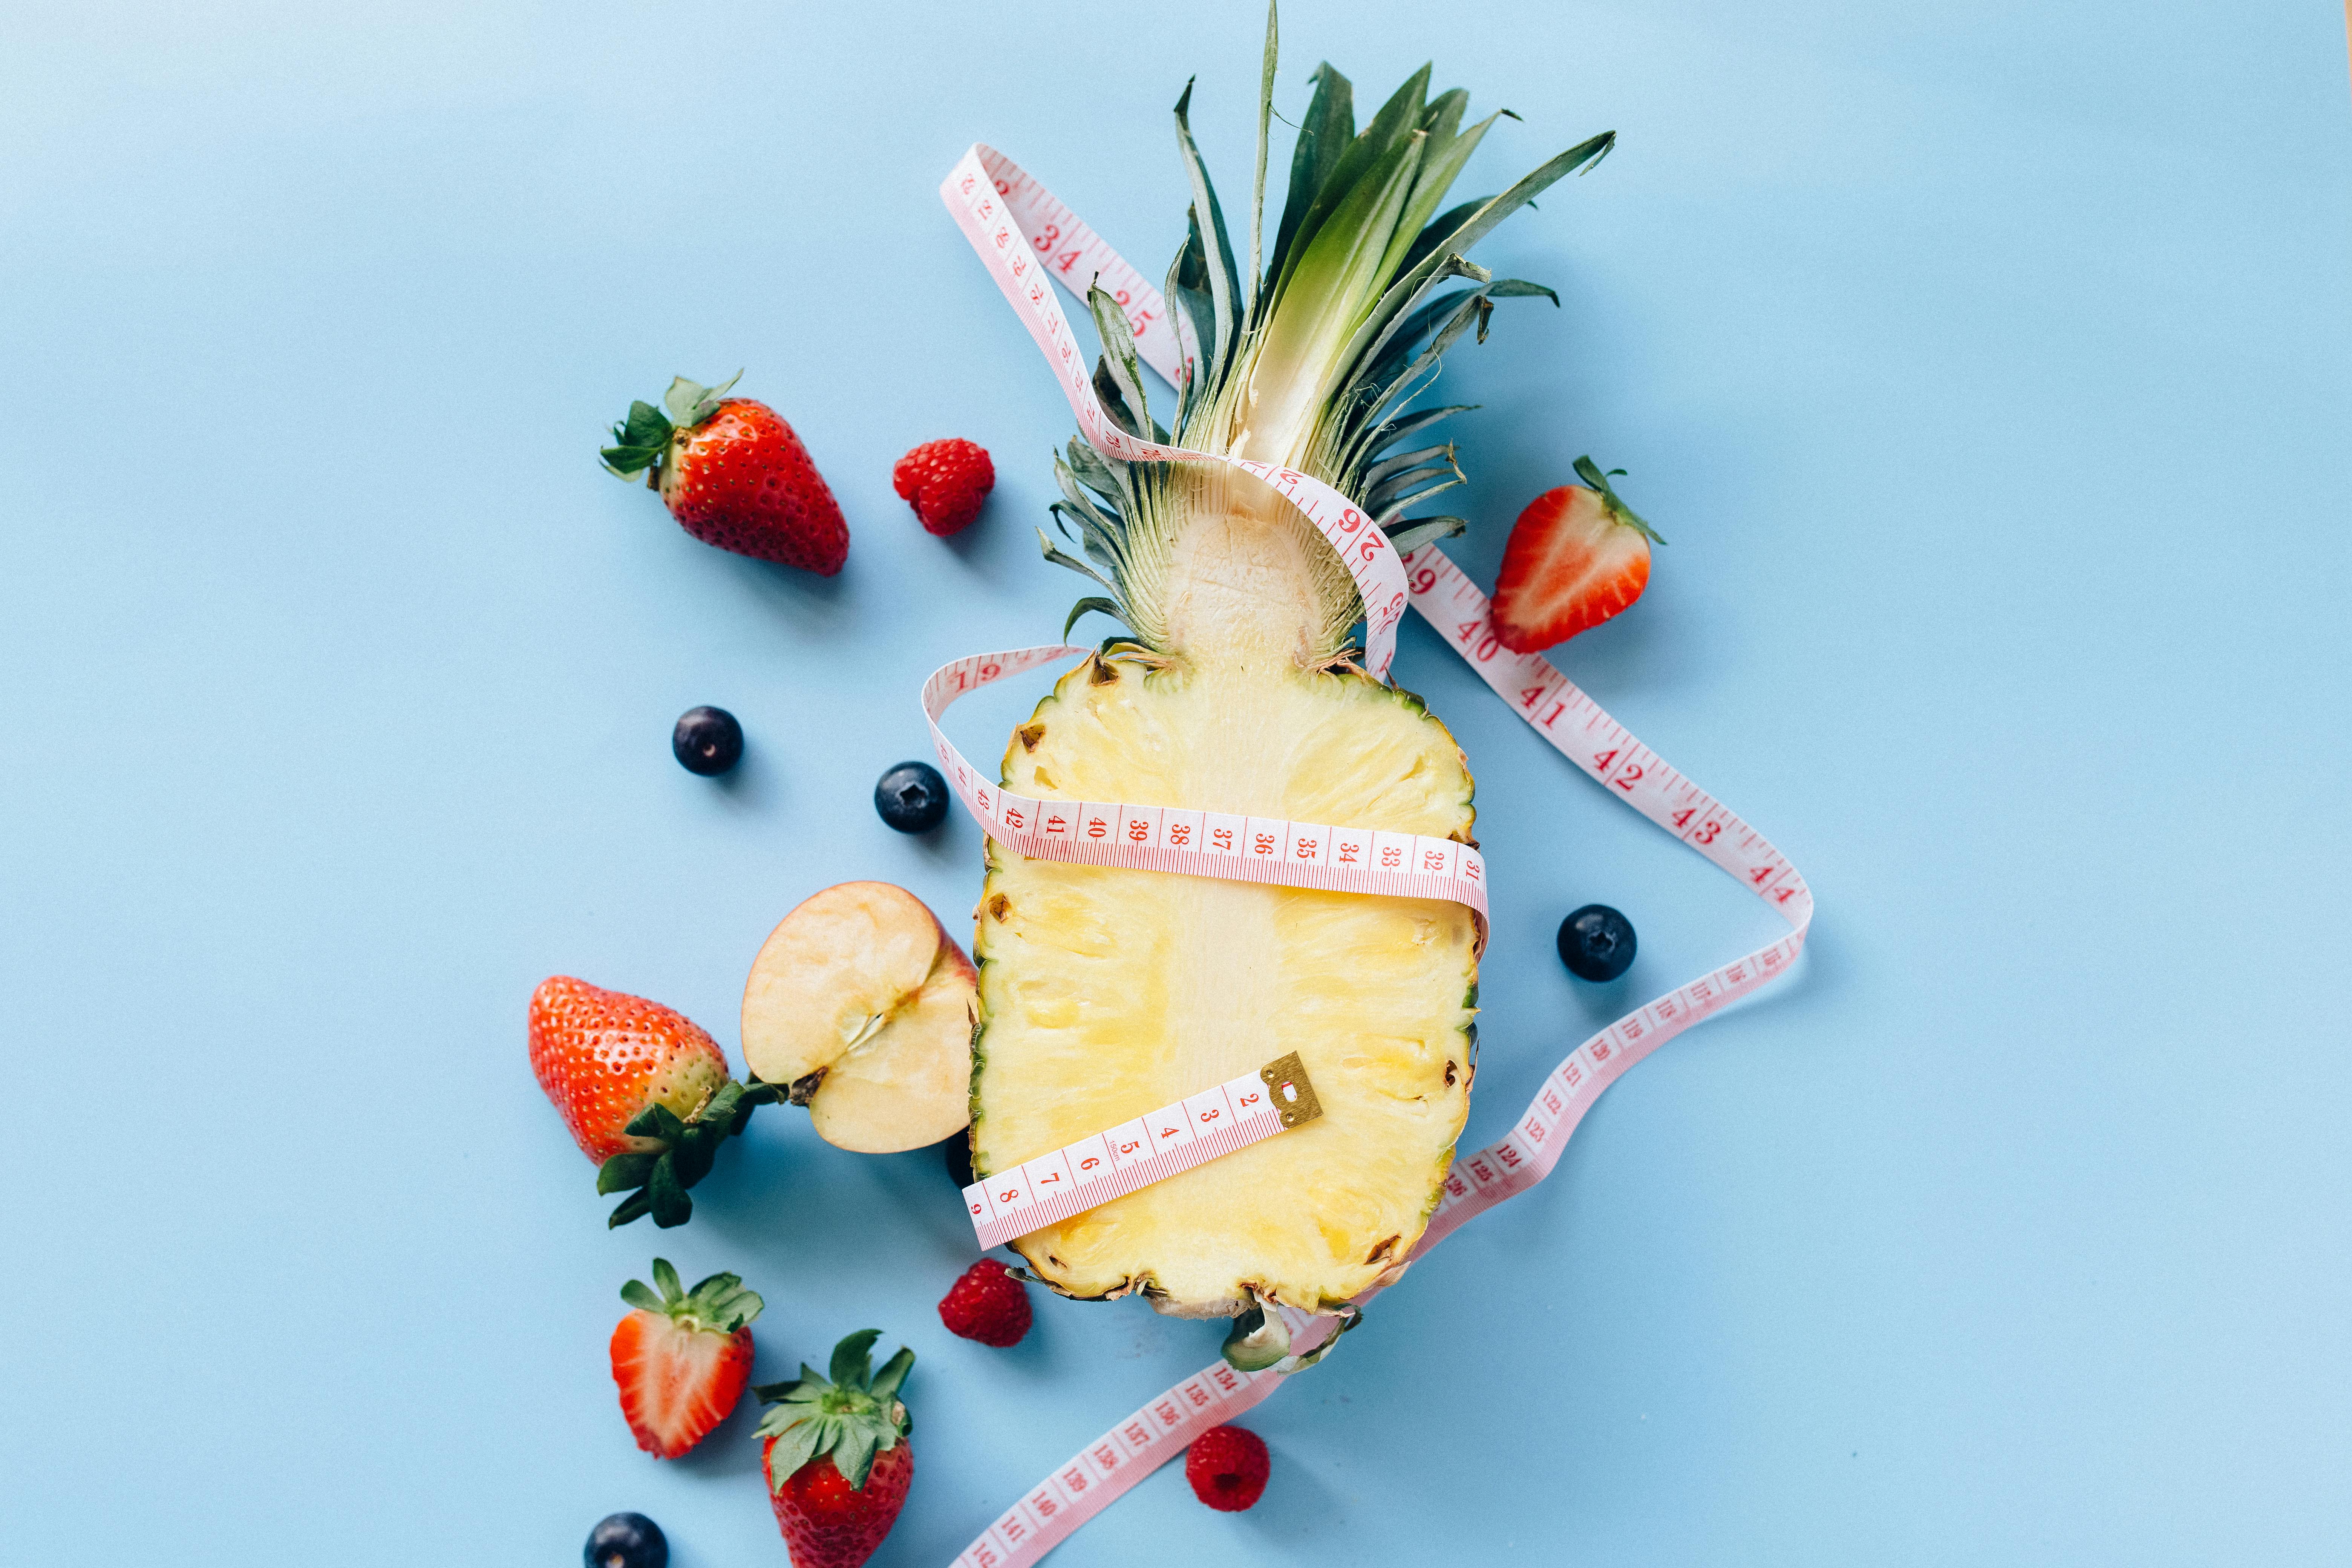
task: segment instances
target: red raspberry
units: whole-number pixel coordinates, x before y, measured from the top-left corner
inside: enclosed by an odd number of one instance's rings
[[[964,1272],[938,1307],[946,1328],[959,1336],[998,1348],[1013,1347],[1024,1338],[1032,1323],[1032,1307],[1022,1282],[1010,1275],[1004,1263],[986,1258]]]
[[[920,444],[901,458],[894,468],[893,479],[897,493],[911,504],[927,531],[942,537],[956,532],[976,519],[994,481],[993,465],[985,448],[965,439],[942,439]]]
[[[1260,1499],[1268,1479],[1270,1465],[1266,1446],[1257,1435],[1244,1427],[1224,1424],[1202,1434],[1187,1450],[1185,1475],[1200,1500],[1213,1509],[1227,1511],[1246,1510]]]

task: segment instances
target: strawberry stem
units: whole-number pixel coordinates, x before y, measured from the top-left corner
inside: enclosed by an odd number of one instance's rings
[[[871,1366],[871,1351],[880,1331],[869,1329],[847,1336],[835,1346],[826,1377],[803,1364],[800,1379],[753,1387],[753,1394],[771,1406],[756,1431],[759,1436],[776,1439],[768,1459],[770,1484],[777,1491],[803,1466],[828,1455],[854,1490],[863,1490],[877,1452],[890,1449],[909,1434],[910,1421],[898,1393],[915,1359],[912,1352],[903,1347],[877,1373]]]
[[[663,400],[668,415],[641,400],[633,402],[626,418],[613,427],[614,445],[600,449],[606,470],[625,479],[645,471],[649,487],[657,488],[658,475],[668,447],[678,431],[694,429],[710,419],[744,372],[740,372],[717,387],[705,386],[682,376],[675,377]]]
[[[1633,528],[1654,543],[1664,546],[1667,542],[1622,500],[1608,481],[1612,476],[1625,476],[1627,471],[1619,468],[1602,471],[1588,454],[1574,460],[1574,470],[1601,498],[1604,509],[1619,524]]]
[[[608,1217],[608,1228],[618,1227],[651,1213],[658,1228],[670,1228],[688,1222],[693,1208],[687,1192],[709,1173],[719,1144],[742,1131],[756,1107],[780,1100],[782,1088],[751,1078],[745,1082],[726,1081],[683,1121],[662,1104],[647,1105],[624,1129],[632,1137],[659,1140],[664,1147],[614,1154],[599,1166],[598,1194],[630,1193]]]
[[[654,1289],[633,1279],[621,1287],[622,1299],[634,1308],[667,1315],[684,1328],[729,1334],[754,1321],[765,1308],[761,1296],[742,1287],[740,1277],[731,1273],[716,1274],[698,1282],[690,1292],[684,1289],[675,1268],[667,1259],[656,1258],[653,1262]]]

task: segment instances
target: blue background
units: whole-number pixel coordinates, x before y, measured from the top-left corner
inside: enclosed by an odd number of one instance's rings
[[[876,821],[872,779],[923,745],[914,687],[942,658],[1049,637],[1078,584],[1035,558],[1066,407],[932,193],[968,141],[1006,147],[1156,274],[1183,216],[1166,110],[1191,73],[1211,164],[1244,200],[1258,15],[1251,0],[1127,14],[1052,4],[984,27],[973,7],[20,3],[0,57],[0,375],[12,478],[0,504],[0,988],[13,1152],[0,1306],[0,1554],[18,1562],[569,1563],[595,1517],[635,1506],[669,1527],[680,1568],[781,1561],[744,1412],[685,1462],[643,1458],[614,1412],[603,1342],[654,1252],[757,1287],[763,1378],[867,1323],[916,1348],[917,1484],[881,1563],[937,1564],[1079,1442],[1213,1355],[1219,1327],[1051,1300],[1011,1353],[950,1338],[933,1312],[970,1240],[935,1156],[852,1157],[774,1110],[721,1162],[686,1231],[614,1233],[525,1061],[525,998],[558,971],[678,1005],[730,1046],[747,962],[787,907],[838,879],[902,881],[960,925],[978,886],[972,826],[911,842]],[[1254,1513],[1213,1515],[1167,1469],[1063,1548],[1056,1563],[1560,1560],[1615,1563],[2322,1563],[2352,1529],[2344,893],[2352,445],[2352,116],[2341,18],[2324,4],[1293,4],[1280,107],[1328,54],[1375,100],[1425,57],[1506,121],[1465,183],[1484,191],[1602,127],[1622,148],[1484,247],[1489,266],[1559,285],[1565,309],[1516,301],[1457,359],[1473,575],[1489,581],[1510,518],[1590,449],[1671,540],[1645,601],[1562,654],[1570,676],[1794,856],[1823,906],[1801,977],[1667,1048],[1601,1103],[1550,1184],[1462,1232],[1326,1364],[1257,1412],[1276,1479]],[[1769,913],[1567,768],[1415,624],[1399,666],[1468,750],[1498,895],[1473,1140],[1496,1137],[1549,1064],[1613,1014],[1772,934]],[[704,549],[592,460],[603,426],[679,371],[714,381],[737,369],[801,430],[853,523],[848,569],[826,582]],[[988,445],[1002,479],[983,521],[942,543],[888,489],[898,454],[950,433]],[[1559,917],[1594,898],[1628,910],[1643,945],[1628,981],[1580,988],[1549,952]],[[749,760],[717,785],[669,760],[670,720],[706,700],[743,717]],[[956,718],[983,755],[1034,689]]]

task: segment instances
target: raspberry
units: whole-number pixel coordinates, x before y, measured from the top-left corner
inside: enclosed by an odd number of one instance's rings
[[[965,439],[945,439],[921,443],[894,466],[893,481],[897,493],[910,503],[928,532],[942,537],[956,532],[976,519],[994,481],[992,463],[985,449]]]
[[[986,1258],[964,1272],[938,1307],[946,1328],[959,1336],[998,1348],[1008,1348],[1020,1342],[1032,1324],[1032,1307],[1022,1282],[1009,1274],[1004,1263]]]
[[[1211,1508],[1231,1512],[1247,1510],[1258,1500],[1265,1488],[1270,1468],[1268,1451],[1262,1438],[1247,1428],[1227,1425],[1212,1428],[1194,1440],[1186,1456],[1185,1475],[1199,1500]]]

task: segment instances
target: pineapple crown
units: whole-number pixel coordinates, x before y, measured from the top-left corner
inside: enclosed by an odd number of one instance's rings
[[[912,1351],[903,1347],[876,1373],[871,1367],[871,1351],[881,1331],[869,1328],[846,1336],[833,1351],[827,1377],[819,1376],[803,1363],[798,1380],[753,1387],[760,1400],[774,1406],[762,1417],[756,1435],[776,1440],[767,1458],[770,1485],[776,1491],[804,1465],[829,1455],[852,1489],[862,1491],[877,1452],[889,1450],[911,1432],[909,1415],[897,1394],[915,1359]]]
[[[709,420],[744,372],[740,370],[735,376],[715,387],[706,386],[681,376],[676,377],[663,399],[667,414],[641,400],[633,402],[626,418],[613,427],[614,445],[602,449],[600,454],[606,470],[618,478],[631,479],[640,472],[646,472],[648,485],[657,487],[659,472],[672,441],[679,430],[690,430]]]
[[[1466,89],[1430,94],[1431,67],[1423,66],[1357,131],[1351,83],[1327,62],[1318,66],[1292,156],[1286,193],[1270,251],[1263,245],[1264,210],[1279,26],[1270,5],[1259,88],[1256,153],[1245,272],[1189,126],[1191,82],[1174,107],[1178,146],[1192,192],[1187,237],[1168,274],[1165,296],[1190,342],[1173,410],[1173,441],[1194,448],[1289,464],[1324,479],[1358,501],[1400,551],[1465,530],[1465,519],[1443,515],[1404,519],[1406,510],[1465,481],[1450,442],[1412,443],[1469,404],[1412,410],[1463,333],[1485,339],[1495,299],[1558,295],[1539,283],[1494,277],[1465,256],[1488,232],[1563,176],[1596,166],[1614,144],[1614,132],[1600,133],[1550,159],[1500,194],[1438,209],[1500,110],[1465,127]],[[1047,558],[1095,579],[1107,592],[1080,601],[1069,622],[1092,609],[1117,616],[1153,647],[1164,645],[1153,578],[1168,545],[1158,503],[1166,465],[1120,463],[1074,439],[1055,467],[1063,498],[1051,510],[1083,560],[1040,535]],[[1110,417],[1133,435],[1164,442],[1172,437],[1153,417],[1123,308],[1097,285],[1087,301],[1105,349],[1093,380]],[[1339,634],[1361,615],[1353,593],[1343,593]]]
[[[634,1279],[625,1283],[619,1294],[633,1308],[667,1316],[683,1329],[730,1334],[755,1320],[764,1309],[763,1298],[743,1287],[740,1276],[729,1272],[713,1275],[698,1283],[690,1292],[682,1289],[678,1274],[667,1260],[656,1258],[652,1268],[656,1289]]]

